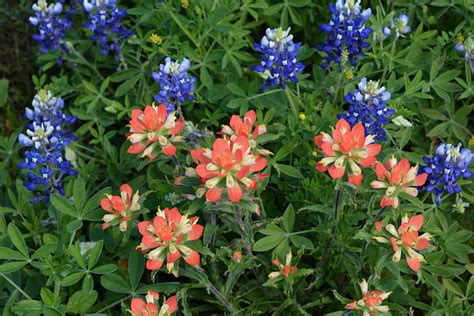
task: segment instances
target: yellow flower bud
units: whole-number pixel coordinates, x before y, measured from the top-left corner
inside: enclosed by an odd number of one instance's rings
[[[306,117],[304,113],[300,113],[299,115],[299,119],[303,121],[307,118]]]
[[[154,44],[159,45],[161,44],[163,40],[162,39],[160,36],[154,33],[150,36],[149,40],[154,43]]]

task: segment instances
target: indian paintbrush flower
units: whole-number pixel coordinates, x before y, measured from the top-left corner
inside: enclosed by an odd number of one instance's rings
[[[387,299],[391,292],[375,291],[369,291],[367,282],[363,279],[360,285],[361,290],[363,295],[361,299],[346,305],[346,309],[353,310],[361,311],[363,314],[363,316],[368,316],[372,314],[382,313],[386,313],[390,310],[388,306],[381,305],[383,300]]]
[[[132,144],[128,149],[128,153],[133,154],[141,153],[142,157],[146,156],[151,160],[155,159],[161,151],[165,156],[174,156],[176,153],[176,148],[173,144],[182,140],[182,136],[178,136],[184,125],[184,120],[182,116],[176,122],[176,112],[169,113],[167,108],[162,103],[158,107],[154,106],[146,106],[144,111],[137,109],[132,110],[130,124],[130,131],[128,134],[128,138]]]
[[[199,217],[193,217],[189,218],[188,215],[182,215],[177,208],[169,209],[167,208],[163,210],[158,210],[152,222],[148,221],[143,221],[138,224],[139,231],[142,236],[142,242],[137,248],[147,254],[146,268],[149,270],[159,270],[166,259],[166,263],[167,270],[177,276],[179,267],[176,263],[182,256],[185,262],[191,265],[200,265],[200,254],[187,246],[188,242],[201,238],[204,227],[197,223]]]
[[[421,251],[430,246],[429,240],[432,236],[428,233],[425,233],[419,236],[419,230],[421,229],[424,220],[423,215],[416,215],[409,218],[407,215],[402,217],[402,223],[397,230],[393,224],[386,225],[380,221],[375,223],[376,230],[380,233],[384,231],[386,232],[384,236],[374,236],[373,238],[379,242],[384,243],[391,243],[394,253],[392,260],[395,262],[399,262],[403,253],[406,255],[406,262],[413,271],[417,272],[424,261],[424,256],[416,251]]]
[[[244,189],[255,189],[257,182],[266,176],[255,172],[263,170],[267,164],[267,160],[252,152],[247,136],[241,135],[232,140],[228,138],[220,138],[216,139],[213,145],[213,150],[205,149],[191,150],[192,159],[199,165],[195,168],[197,174],[205,185],[206,195],[207,202],[216,202],[220,201],[225,188],[230,201],[236,203],[240,201],[244,195]]]
[[[163,300],[163,304],[159,307],[159,293],[158,293],[150,289],[145,297],[145,301],[140,298],[133,298],[131,302],[131,310],[129,310],[132,316],[168,316],[173,314],[177,309],[177,301],[176,296],[172,296],[168,298]]]
[[[105,211],[110,213],[103,216],[104,225],[102,225],[102,229],[106,229],[111,226],[119,225],[119,229],[123,232],[127,230],[128,222],[132,220],[133,216],[133,212],[137,212],[140,208],[139,199],[139,195],[138,190],[134,195],[131,188],[128,184],[124,184],[120,188],[121,194],[122,195],[118,196],[107,195],[107,197],[101,200],[100,205]]]
[[[371,186],[376,189],[383,188],[387,188],[384,196],[379,203],[382,208],[392,205],[394,208],[398,208],[399,204],[399,198],[398,200],[399,193],[405,193],[412,196],[418,196],[418,191],[417,187],[423,186],[428,176],[426,173],[418,173],[418,166],[411,167],[410,163],[406,158],[397,163],[397,159],[392,156],[392,158],[387,160],[385,164],[377,162],[375,170],[377,178],[378,179],[371,182]]]
[[[348,181],[356,186],[360,185],[363,178],[362,172],[360,166],[368,168],[374,165],[376,161],[376,157],[381,149],[381,144],[373,144],[374,136],[371,135],[365,136],[364,127],[359,123],[351,127],[346,120],[340,119],[337,123],[332,135],[325,133],[316,136],[314,140],[316,145],[321,148],[322,152],[325,157],[318,162],[316,166],[317,170],[324,172],[328,171],[330,176],[334,179],[343,178],[346,172],[348,173]]]

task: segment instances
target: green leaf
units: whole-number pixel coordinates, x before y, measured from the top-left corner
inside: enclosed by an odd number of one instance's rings
[[[436,126],[426,134],[427,137],[431,137],[440,136],[444,135],[446,131],[450,124],[449,122],[444,122]]]
[[[62,281],[62,285],[65,286],[69,286],[75,284],[81,280],[82,278],[86,273],[84,272],[75,272],[65,277]]]
[[[44,304],[49,305],[51,306],[56,304],[56,298],[53,292],[49,289],[45,287],[42,287],[40,291],[40,295]]]
[[[128,267],[128,272],[130,280],[131,287],[134,291],[137,288],[143,274],[145,265],[145,260],[146,262],[144,255],[136,250],[137,249],[132,249],[129,256]]]
[[[263,238],[257,241],[254,245],[253,250],[259,252],[267,251],[274,248],[278,246],[278,244],[286,238],[286,235],[271,235],[269,236],[263,237]]]
[[[115,272],[117,269],[116,265],[112,264],[105,264],[107,265],[102,265],[94,268],[94,269],[91,270],[91,273],[98,274],[109,274]]]
[[[96,242],[96,244],[92,247],[88,260],[88,268],[91,269],[96,265],[102,252],[103,244],[103,240],[100,240]]]
[[[97,299],[98,295],[97,291],[91,291],[91,292],[87,294],[83,291],[79,291],[75,293],[69,298],[66,308],[66,312],[71,313],[77,313],[77,314],[86,312],[94,303]]]
[[[276,164],[277,167],[280,172],[286,175],[294,178],[303,179],[304,177],[299,170],[292,166],[288,165],[280,164]]]
[[[16,271],[24,267],[27,263],[28,262],[10,262],[0,265],[0,272],[3,273],[8,273]]]
[[[311,240],[305,237],[297,235],[290,235],[290,239],[294,246],[298,248],[313,249],[314,249],[314,246]]]
[[[292,204],[289,204],[285,211],[284,215],[283,216],[283,224],[285,228],[288,233],[292,232],[294,226],[295,218],[295,212]]]
[[[447,119],[446,115],[436,110],[427,108],[424,108],[420,110],[422,114],[430,118],[437,120],[445,120]]]
[[[86,264],[84,258],[80,253],[79,247],[76,243],[76,245],[71,245],[70,248],[69,248],[72,255],[79,265],[84,269],[86,269]]]
[[[238,96],[242,97],[246,97],[246,93],[236,84],[232,83],[228,83],[230,84],[227,84],[227,88],[233,93]]]
[[[66,225],[66,230],[71,233],[80,229],[80,227],[81,229],[83,224],[82,220],[79,220],[77,219],[70,222]]]
[[[248,102],[246,98],[238,98],[231,100],[226,106],[230,109],[236,109],[241,107],[242,106],[247,105],[248,107]]]
[[[82,214],[84,214],[84,216],[86,216],[91,212],[99,208],[100,204],[100,200],[104,198],[106,194],[110,192],[110,188],[106,187],[95,194],[90,198],[88,200],[85,204]]]
[[[121,277],[117,275],[113,274],[109,274],[107,275],[102,275],[100,279],[100,282],[104,288],[113,292],[119,293],[128,294],[132,291],[129,284]]]
[[[75,207],[79,214],[81,214],[82,209],[83,209],[86,198],[85,184],[82,178],[78,177],[74,182],[73,187],[73,191],[74,203]]]
[[[18,228],[12,223],[10,223],[7,228],[9,238],[15,246],[25,257],[29,257],[28,249],[22,234]]]
[[[21,253],[12,249],[4,247],[0,247],[0,259],[7,260],[26,260],[29,258],[27,257]]]
[[[76,212],[76,211],[67,198],[58,194],[55,194],[51,195],[51,202],[53,205],[57,210],[66,214],[73,217],[77,217]]]
[[[57,248],[57,244],[47,244],[45,245],[44,245],[35,251],[31,258],[33,260],[43,258],[54,252]]]
[[[7,79],[1,79],[0,82],[0,109],[6,103],[8,96],[8,83],[9,83]]]
[[[120,97],[125,95],[131,89],[135,86],[140,77],[139,75],[132,77],[123,82],[117,89],[115,93],[115,97]]]

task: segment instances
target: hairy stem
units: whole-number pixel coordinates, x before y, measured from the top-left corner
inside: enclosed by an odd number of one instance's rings
[[[206,284],[211,293],[220,301],[231,314],[235,314],[235,310],[231,303],[227,300],[223,294],[211,283],[207,277],[208,276],[206,276],[201,279],[206,283]],[[205,274],[203,269],[200,266],[196,265],[195,268],[199,273]]]
[[[379,220],[381,217],[383,213],[386,208],[387,207],[384,207],[379,210],[379,211],[376,215],[374,219],[375,222],[379,221]],[[367,250],[368,246],[368,241],[365,241],[365,243],[363,247],[361,255]],[[367,223],[366,224],[367,226]]]
[[[333,214],[334,219],[334,223],[331,230],[331,235],[326,244],[323,254],[322,258],[318,266],[321,270],[324,266],[328,258],[329,252],[330,246],[331,248],[333,238],[337,231],[337,227],[339,214],[340,196],[341,192],[340,189],[336,189],[336,190]]]
[[[240,210],[240,208],[236,203],[235,208],[235,218],[237,223],[240,228],[241,232],[241,236],[244,243],[244,247],[247,255],[251,257],[255,257],[254,256],[250,243],[250,233],[247,229],[242,219],[242,216]],[[264,282],[259,274],[255,268],[253,268],[252,271],[257,281],[260,285],[264,291],[265,294],[268,298],[269,294],[268,292],[263,286]]]

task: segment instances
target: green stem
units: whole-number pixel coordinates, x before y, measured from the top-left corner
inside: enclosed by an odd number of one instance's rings
[[[133,295],[129,295],[113,303],[108,305],[95,313],[100,314],[105,311],[112,307],[114,307],[116,305],[121,303],[125,300],[131,297]]]
[[[200,273],[204,274],[204,277],[199,278],[201,279],[205,282],[210,291],[226,308],[232,315],[236,312],[233,306],[232,305],[224,296],[209,280],[205,274],[203,269],[197,265],[194,265],[195,269]]]
[[[275,89],[277,90],[272,90],[261,93],[247,98],[247,100],[250,100],[260,97],[271,94],[282,91],[282,89]]]
[[[173,20],[183,32],[193,43],[200,51],[201,47],[199,43],[192,35],[184,26],[178,18],[172,11],[168,11],[168,13],[171,17]]]
[[[3,273],[0,273],[0,277],[1,276],[4,278],[12,285],[26,298],[30,300],[32,300],[32,298],[25,292],[14,282]]]
[[[68,248],[70,248],[74,240],[75,235],[76,233],[76,229],[72,234],[70,239]]]
[[[288,88],[284,89],[285,94],[290,105],[292,111],[295,117],[298,118],[298,111],[294,102],[292,96],[291,96]]]

